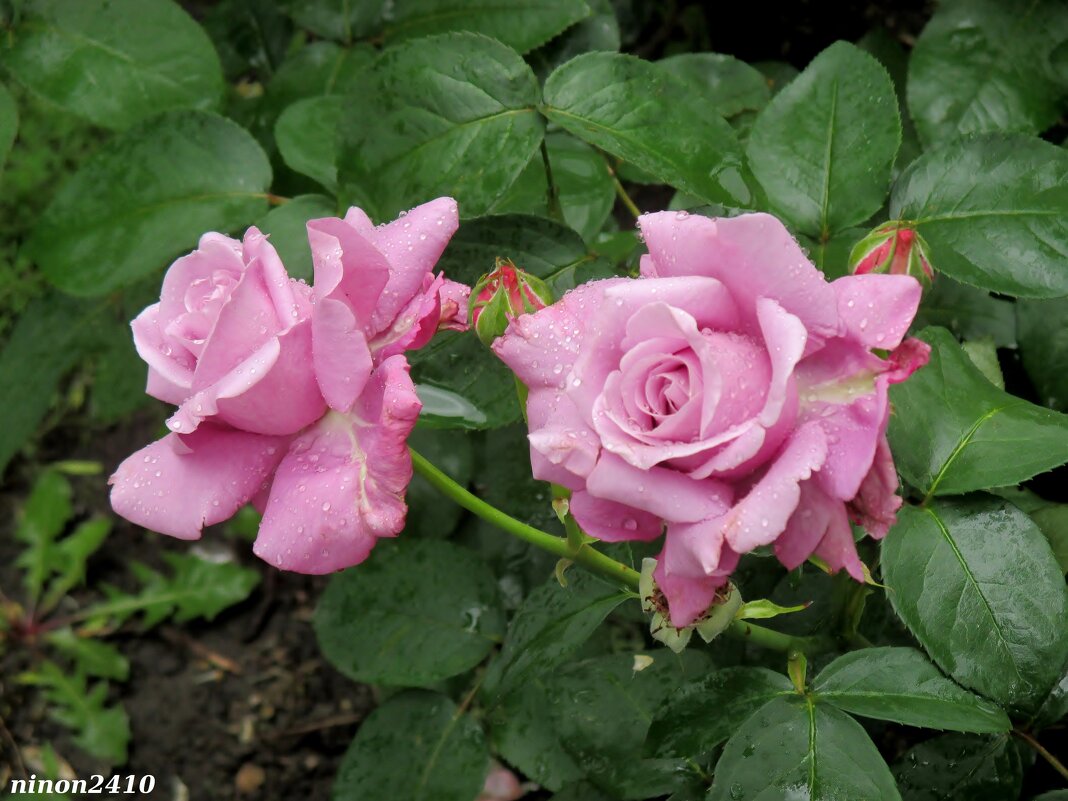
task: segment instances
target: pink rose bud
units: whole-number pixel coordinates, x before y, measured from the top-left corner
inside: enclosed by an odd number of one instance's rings
[[[934,274],[927,256],[927,245],[915,230],[905,227],[897,220],[876,228],[854,247],[850,256],[850,273],[859,275],[874,273],[898,275],[909,275],[917,279],[926,289],[933,280]]]
[[[544,308],[553,302],[552,292],[542,280],[518,268],[510,260],[498,259],[494,270],[480,279],[471,292],[469,319],[481,341],[488,346],[507,329],[509,323],[521,315],[534,312]]]

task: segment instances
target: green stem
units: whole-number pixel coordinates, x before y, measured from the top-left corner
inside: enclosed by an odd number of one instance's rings
[[[547,203],[550,216],[558,222],[564,223],[565,219],[559,197],[559,193],[554,178],[546,143],[543,138],[540,146],[541,156],[546,174],[547,184]]]
[[[1064,778],[1068,781],[1068,768],[1043,746],[1031,735],[1019,729],[1014,729],[1012,733],[1027,743],[1041,756],[1049,763],[1052,768],[1056,771]]]
[[[552,535],[521,522],[480,499],[458,484],[413,449],[410,449],[415,471],[440,492],[461,506],[501,529],[527,542],[563,558],[567,558],[600,575],[623,584],[634,591],[638,590],[639,572],[587,546],[574,552],[566,539]]]
[[[598,551],[585,542],[576,551],[572,541],[545,532],[523,523],[482,500],[460,485],[413,449],[409,447],[415,471],[436,489],[462,507],[501,529],[527,542],[562,558],[569,559],[593,572],[619,583],[636,592],[639,586],[640,573]],[[792,636],[761,627],[743,620],[734,620],[726,631],[734,637],[777,651],[811,653],[828,645],[824,638]]]
[[[636,219],[640,217],[642,212],[631,198],[613,171],[612,179],[617,195],[628,210]]]

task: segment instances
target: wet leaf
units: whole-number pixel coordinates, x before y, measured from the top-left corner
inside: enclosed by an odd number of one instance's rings
[[[981,737],[973,735],[947,734],[921,743],[911,748],[899,762],[894,765],[893,772],[905,801],[1001,801],[1019,798],[1022,781],[1022,767],[1019,753],[1007,735]]]
[[[145,118],[176,108],[210,109],[217,106],[224,90],[219,59],[206,33],[175,3],[170,0],[110,0],[106,3],[91,3],[80,0],[32,0],[22,5],[22,12],[4,50],[0,50],[0,61],[17,80],[46,99],[105,128],[124,129]]]
[[[982,733],[1007,731],[1012,727],[1007,715],[993,704],[961,688],[948,679],[917,649],[898,647],[881,647],[858,650],[839,657],[822,670],[813,683],[812,690],[818,698],[852,714],[927,728]]]
[[[1068,658],[1068,629],[1062,624],[1068,614],[1068,595],[1063,576],[1043,535],[1022,511],[1000,499],[981,497],[939,502],[924,508],[905,506],[882,546],[883,576],[893,608],[938,665],[963,686],[976,691],[1011,711],[1033,711],[1056,683]]]
[[[1035,388],[1042,403],[1063,412],[1068,412],[1068,298],[1046,300],[1021,300],[1015,305],[1020,355],[1025,369]]]
[[[356,680],[402,686],[427,685],[461,673],[477,665],[504,636],[504,620],[493,575],[475,553],[446,541],[401,538],[394,542],[380,542],[366,562],[335,575],[320,599],[315,616],[315,631],[325,656],[335,667]]]
[[[301,100],[288,107],[279,117],[275,126],[275,139],[282,158],[290,168],[317,181],[332,192],[337,192],[337,132],[343,109],[343,97],[335,95],[324,95]]]
[[[490,762],[481,728],[444,695],[423,691],[407,691],[386,701],[363,722],[342,760],[331,796],[334,801],[363,801],[367,799],[404,799],[412,801],[472,801],[481,790]]]
[[[932,347],[929,364],[889,392],[894,411],[890,421],[889,436],[898,470],[907,481],[927,496],[959,494],[975,490],[1013,485],[1068,461],[1068,416],[1035,405],[995,387],[970,360],[945,329],[931,328],[919,333]]]
[[[79,295],[100,295],[160,270],[172,259],[195,246],[201,234],[209,230],[233,231],[250,223],[267,210],[265,193],[271,181],[271,168],[261,148],[248,132],[225,118],[202,112],[174,112],[155,117],[116,137],[94,155],[63,185],[37,223],[26,246],[48,278],[62,290]]]
[[[0,175],[2,175],[3,168],[14,141],[18,126],[18,114],[16,105],[10,93],[4,85],[0,83]]]

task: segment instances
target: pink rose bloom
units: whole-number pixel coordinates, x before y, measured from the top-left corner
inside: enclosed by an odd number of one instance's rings
[[[642,258],[640,279],[608,279],[576,288],[553,306],[517,319],[493,348],[528,387],[529,438],[534,476],[572,489],[570,509],[586,532],[605,541],[652,540],[667,532],[654,577],[668,599],[673,626],[684,627],[702,616],[744,552],[772,543],[781,562],[793,569],[815,552],[831,566],[864,580],[849,523],[851,518],[875,537],[884,536],[899,506],[898,483],[886,439],[888,384],[903,380],[927,360],[927,345],[902,339],[917,309],[922,289],[913,277],[892,275],[849,276],[828,284],[778,219],[762,213],[715,220],[679,212],[643,215],[639,223],[650,253]],[[872,349],[894,350],[887,359]]]
[[[433,275],[433,268],[458,224],[456,202],[444,197],[419,207],[395,222],[375,228],[360,210],[352,208],[345,219],[322,219],[307,223],[315,270],[315,288],[289,278],[273,247],[259,231],[250,228],[242,243],[219,234],[205,234],[197,251],[174,262],[164,278],[161,301],[145,310],[132,324],[138,351],[149,365],[148,393],[180,406],[168,423],[172,433],[127,458],[111,478],[113,510],[135,523],[181,539],[198,539],[204,526],[222,522],[251,500],[265,515],[253,550],[261,557],[282,568],[309,573],[328,573],[363,561],[379,537],[393,537],[403,528],[406,511],[404,495],[413,472],[406,442],[421,409],[402,351],[424,345],[439,327],[464,327],[467,288]]]

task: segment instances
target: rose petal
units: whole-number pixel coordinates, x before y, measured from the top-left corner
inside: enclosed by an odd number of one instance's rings
[[[348,411],[363,390],[372,370],[373,360],[365,335],[352,310],[344,301],[327,296],[317,303],[312,317],[313,359],[316,380],[321,391],[330,408],[342,412]]]
[[[330,412],[295,440],[278,469],[254,549],[257,555],[280,568],[319,575],[363,562],[378,538],[396,536],[403,528],[406,512],[404,494],[413,473],[406,442],[421,409],[403,356],[388,358],[374,373],[349,414]]]
[[[172,341],[161,332],[159,322],[160,304],[153,304],[142,311],[131,323],[135,347],[140,357],[149,365],[148,394],[160,400],[177,405],[190,394],[196,362],[195,358],[187,349]]]
[[[618,503],[595,497],[588,492],[581,491],[573,493],[569,505],[570,510],[575,519],[586,533],[603,541],[612,542],[636,540],[643,541],[652,541],[661,535],[663,527],[661,520],[655,515]]]
[[[668,602],[671,624],[678,629],[689,626],[705,614],[715,597],[717,591],[727,583],[728,577],[737,565],[738,557],[719,537],[720,548],[717,553],[717,572],[713,575],[704,575],[702,566],[694,558],[694,554],[702,549],[693,539],[697,537],[716,538],[716,528],[687,527],[676,529],[674,538],[670,530],[654,571],[654,579]],[[705,550],[712,550],[714,542],[705,543]]]
[[[443,251],[458,227],[458,209],[456,201],[449,197],[441,197],[417,207],[393,221],[373,229],[368,234],[368,238],[386,257],[391,265],[389,281],[375,310],[374,324],[377,330],[384,330],[412,300],[423,286],[424,276],[432,273]]]
[[[773,542],[785,528],[800,499],[799,483],[808,478],[824,463],[827,453],[826,436],[817,423],[807,423],[797,430],[787,442],[779,456],[746,496],[727,513],[723,526],[725,539],[737,553],[746,553],[759,546]]]
[[[825,561],[832,571],[836,572],[844,567],[851,576],[856,580],[863,583],[865,579],[863,565],[857,553],[852,531],[850,526],[832,525],[827,530],[816,551],[816,555]]]
[[[891,349],[897,346],[907,331],[917,311],[922,293],[922,287],[914,277],[902,275],[867,274],[847,276],[837,279],[831,285],[836,293],[838,314],[846,330],[846,336],[854,338],[867,347]]]
[[[855,496],[848,505],[850,516],[874,538],[879,539],[884,538],[889,529],[896,521],[896,514],[903,501],[896,493],[899,483],[891,452],[884,433],[879,439],[871,466],[864,477]]]
[[[721,514],[727,510],[731,497],[731,490],[725,485],[712,479],[696,481],[681,473],[667,468],[656,467],[644,470],[635,467],[614,454],[602,451],[596,466],[587,478],[586,487],[591,494],[602,499],[614,501],[645,511],[671,522],[695,522]]]
[[[800,500],[784,531],[775,541],[774,548],[779,561],[789,570],[795,569],[808,559],[817,548],[829,530],[833,528],[839,529],[851,538],[851,530],[843,502],[828,496],[813,478],[799,483]]]
[[[651,258],[642,264],[642,274],[651,277],[703,275],[716,278],[728,288],[739,308],[753,315],[758,297],[771,298],[801,320],[806,330],[815,335],[808,343],[809,352],[814,352],[822,338],[834,336],[839,330],[835,293],[779,220],[769,214],[757,213],[713,220],[699,215],[684,215],[674,212],[661,212],[640,216],[639,224]],[[755,327],[755,313],[750,322]]]
[[[249,433],[209,424],[186,436],[170,434],[140,450],[125,460],[110,478],[112,507],[118,514],[134,523],[158,532],[183,539],[198,539],[203,527],[226,520],[259,491],[284,455],[286,439]]]

